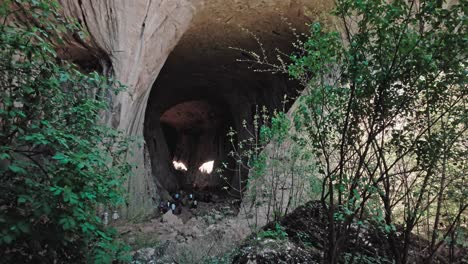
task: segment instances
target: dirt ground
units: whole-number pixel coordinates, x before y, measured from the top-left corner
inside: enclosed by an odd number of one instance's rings
[[[141,223],[128,223],[115,225],[122,237],[134,250],[135,259],[139,259],[134,263],[201,263],[209,257],[222,254],[238,245],[250,232],[246,224],[238,219],[239,208],[235,198],[224,195],[209,193],[210,198],[203,197],[206,193],[196,193],[199,200],[197,208],[191,208],[187,205],[182,206],[182,212],[176,215],[170,210],[164,214],[157,213],[150,219]]]

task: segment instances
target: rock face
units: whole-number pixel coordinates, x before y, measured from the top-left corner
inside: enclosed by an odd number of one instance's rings
[[[84,68],[98,69],[128,85],[128,90],[112,99],[112,110],[103,117],[108,123],[125,131],[132,136],[144,137],[146,143],[142,146],[135,145],[129,158],[137,164],[135,175],[128,181],[129,202],[126,215],[150,213],[159,196],[188,184],[210,187],[221,185],[220,180],[212,175],[201,175],[197,170],[200,164],[206,160],[214,160],[215,166],[220,164],[230,150],[223,137],[228,127],[241,128],[243,120],[251,120],[255,104],[266,105],[272,108],[282,107],[283,93],[293,95],[297,88],[284,77],[252,72],[247,65],[235,61],[246,54],[228,47],[235,47],[262,52],[254,37],[242,31],[239,25],[249,30],[262,41],[266,54],[270,56],[276,47],[286,52],[291,51],[290,44],[295,38],[283,18],[301,31],[305,30],[305,23],[316,20],[331,8],[333,1],[279,0],[121,0],[107,1],[77,0],[60,0],[66,15],[77,20],[90,34],[83,40],[74,35],[69,38],[69,45],[63,48],[63,57],[76,62]],[[172,168],[173,158],[185,160],[189,164],[188,173],[182,176]],[[229,181],[235,181],[234,175],[229,175]]]
[[[124,84],[128,86],[127,92],[119,94],[116,98],[112,98],[113,109],[106,117],[107,121],[115,127],[122,129],[132,136],[142,136],[145,107],[151,86],[155,80],[168,55],[189,25],[194,13],[194,6],[187,0],[159,0],[155,1],[137,0],[98,1],[86,0],[61,0],[66,15],[75,18],[90,33],[86,42],[79,41],[75,38],[71,40],[71,44],[66,53],[70,55],[70,59],[80,62],[80,58],[85,57],[97,58],[105,73],[113,76]],[[150,162],[145,162],[145,149],[134,145],[134,156],[130,157],[138,166],[135,176],[128,181],[128,190],[130,194],[128,213],[133,215],[153,207],[153,199],[156,195],[156,184],[151,175]]]
[[[326,210],[320,201],[311,201],[299,207],[289,214],[285,216],[276,223],[268,223],[256,236],[252,235],[239,247],[233,258],[232,264],[253,264],[300,263],[325,263],[325,252],[328,246],[327,233],[328,220]],[[347,239],[341,241],[344,252],[337,257],[339,263],[350,263],[349,259],[354,257],[354,263],[394,263],[393,254],[388,241],[388,235],[384,232],[382,227],[371,221],[364,221],[359,224],[352,222]],[[427,262],[424,251],[428,243],[423,237],[413,236],[409,248],[409,258],[408,263],[422,264]],[[456,249],[456,263],[466,263],[467,247]],[[448,263],[448,249],[444,248],[434,259],[434,263]],[[404,232],[397,227],[396,236],[397,247],[403,251]]]

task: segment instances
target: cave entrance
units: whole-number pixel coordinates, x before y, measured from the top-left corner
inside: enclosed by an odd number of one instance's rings
[[[241,172],[225,170],[222,176],[215,170],[223,163],[227,162],[229,168],[235,169],[235,161],[227,155],[232,151],[227,133],[230,126],[237,132],[235,140],[239,141],[248,139],[253,131],[251,127],[257,106],[268,108],[271,112],[276,109],[288,110],[299,91],[299,85],[289,80],[288,76],[253,70],[259,65],[238,61],[252,58],[251,54],[244,51],[256,51],[275,64],[279,49],[283,55],[291,54],[294,50],[292,43],[297,40],[298,33],[307,31],[305,23],[307,19],[301,6],[286,4],[278,0],[278,6],[261,7],[262,14],[254,13],[225,1],[219,1],[220,6],[207,6],[194,18],[190,27],[184,34],[164,63],[150,92],[145,113],[144,134],[148,156],[145,160],[151,162],[151,174],[158,188],[158,196],[166,200],[167,194],[182,189],[207,189],[239,197],[238,186],[244,186],[248,177],[248,170],[243,168]],[[285,10],[285,16],[292,19],[287,24],[278,14],[276,7]],[[239,27],[239,23],[252,30],[255,35],[249,34]],[[232,187],[227,193],[223,187]],[[289,102],[283,102],[286,94]],[[243,129],[245,123],[250,131]],[[298,30],[292,31],[291,26]]]
[[[193,100],[176,104],[163,112],[160,118],[160,122],[167,146],[169,158],[172,162],[173,167],[176,171],[178,184],[184,189],[189,190],[212,189],[223,185],[223,179],[213,169],[220,166],[221,162],[227,158],[227,154],[230,148],[225,136],[230,126],[232,126],[231,119],[226,111],[219,103],[202,100]]]
[[[252,132],[245,129],[243,124],[251,125],[257,106],[265,106],[270,110],[288,108],[293,101],[284,104],[284,95],[294,99],[299,87],[285,76],[252,71],[248,65],[236,61],[242,54],[227,47],[223,52],[216,51],[208,55],[203,53],[193,58],[197,54],[186,49],[177,47],[169,57],[158,77],[149,96],[145,117],[144,130],[145,141],[154,179],[160,191],[159,195],[165,200],[168,194],[182,189],[189,190],[201,190],[228,196],[239,197],[239,184],[245,185],[249,172],[244,169],[240,172],[233,170],[224,170],[221,176],[216,170],[223,163],[228,163],[228,168],[235,169],[235,161],[228,155],[232,150],[232,144],[227,135],[231,126],[237,132],[235,140],[239,141],[250,138]]]

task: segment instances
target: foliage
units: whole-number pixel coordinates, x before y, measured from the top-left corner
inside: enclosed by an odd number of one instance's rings
[[[305,201],[304,197],[309,195],[308,190],[312,189],[308,184],[317,185],[316,181],[307,176],[313,169],[313,164],[307,161],[311,156],[302,150],[302,146],[291,140],[291,127],[292,123],[287,115],[281,111],[268,112],[267,107],[257,108],[251,125],[246,121],[244,121],[242,130],[236,131],[231,128],[228,134],[228,138],[232,145],[232,150],[228,155],[234,160],[232,168],[226,162],[223,169],[217,171],[221,173],[230,170],[234,171],[240,182],[231,184],[225,179],[229,189],[240,193],[244,203],[251,203],[250,208],[243,206],[244,213],[248,216],[252,215],[255,219],[249,225],[254,233],[258,232],[260,212],[266,209],[266,222],[276,221],[296,207]],[[245,175],[249,177],[247,181]]]
[[[347,253],[345,253],[344,256],[344,263],[349,264],[355,263],[364,264],[389,264],[393,263],[393,262],[383,257],[371,257],[364,255],[359,254],[355,255]]]
[[[125,258],[123,245],[115,240],[116,231],[104,226],[96,214],[99,206],[114,207],[122,203],[122,185],[132,166],[124,160],[129,142],[120,132],[99,124],[101,112],[107,109],[108,96],[122,89],[121,85],[94,72],[89,74],[82,73],[76,66],[59,59],[53,43],[62,43],[61,34],[79,30],[76,25],[64,23],[57,10],[58,5],[55,1],[39,0],[35,1],[4,1],[0,6],[0,16],[3,22],[0,26],[0,166],[0,247],[3,261],[14,263],[74,263],[78,262],[109,263],[116,258]],[[25,19],[21,25],[13,23],[14,19]]]
[[[460,224],[460,217],[466,209],[466,193],[460,193],[466,171],[463,159],[467,152],[462,140],[466,135],[466,113],[466,77],[465,64],[466,30],[462,4],[441,8],[436,1],[414,2],[393,1],[389,3],[381,1],[340,1],[335,14],[343,18],[347,45],[343,45],[337,33],[323,31],[318,23],[313,25],[310,38],[303,45],[305,53],[292,59],[293,63],[289,69],[292,76],[306,83],[309,93],[301,98],[301,109],[296,116],[296,125],[305,126],[308,138],[315,149],[315,154],[322,163],[322,173],[325,179],[322,199],[328,201],[330,223],[328,259],[331,263],[343,247],[352,222],[369,216],[388,233],[394,259],[398,263],[407,263],[411,232],[424,216],[434,225],[433,229],[436,233],[441,216],[440,207],[443,203],[449,203],[454,207],[445,213],[445,220],[453,227]],[[396,242],[396,222],[398,218],[404,223],[403,251],[399,251],[399,246]],[[433,258],[437,237],[431,243],[428,258]],[[399,217],[394,214],[399,210],[403,210]]]
[[[456,237],[463,236],[463,220],[467,212],[466,172],[467,139],[466,91],[466,48],[467,44],[466,1],[462,0],[449,5],[437,0],[421,1],[339,0],[334,15],[342,21],[343,34],[327,31],[318,23],[311,24],[309,37],[296,43],[299,50],[290,57],[291,63],[287,65],[284,58],[279,59],[279,65],[274,65],[266,58],[251,52],[253,64],[271,67],[270,71],[287,73],[302,84],[306,89],[297,101],[298,107],[293,116],[293,127],[298,133],[293,139],[311,153],[312,162],[318,164],[315,177],[322,180],[322,200],[328,218],[326,263],[335,263],[343,258],[351,233],[355,234],[354,226],[358,225],[357,234],[361,229],[359,223],[367,219],[386,233],[389,255],[395,263],[409,263],[408,254],[414,231],[427,238],[426,250],[422,253],[427,262],[433,261],[442,246],[454,249]]]
[[[276,221],[274,230],[265,230],[258,233],[258,237],[261,238],[266,239],[283,240],[287,238],[288,236],[283,227],[277,222]]]

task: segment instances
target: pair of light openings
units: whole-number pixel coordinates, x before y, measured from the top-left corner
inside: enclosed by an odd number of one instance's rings
[[[208,161],[204,163],[198,168],[200,172],[209,174],[213,171],[214,161],[213,159],[212,161]],[[183,171],[187,171],[188,170],[185,164],[179,161],[175,161],[174,159],[173,164],[174,168],[177,170]]]

